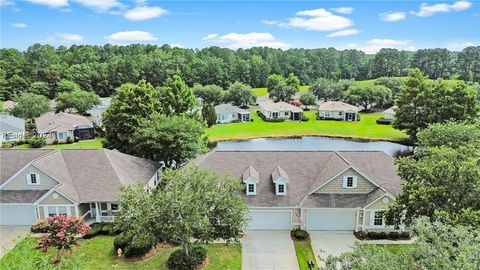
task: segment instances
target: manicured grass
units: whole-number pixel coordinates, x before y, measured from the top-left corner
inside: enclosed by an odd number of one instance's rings
[[[255,110],[252,110],[251,117],[255,122],[224,124],[215,125],[207,130],[210,141],[233,140],[266,137],[311,136],[326,136],[345,137],[380,140],[399,141],[407,139],[405,134],[389,125],[378,125],[375,121],[382,116],[382,113],[360,113],[361,121],[357,122],[351,122],[327,120],[316,120],[316,111],[314,110],[305,112],[305,116],[310,118],[309,122],[287,121],[280,123],[264,122],[257,114]]]
[[[155,255],[142,261],[129,261],[118,259],[113,247],[114,236],[98,236],[88,240],[80,240],[79,245],[75,248],[72,256],[70,260],[77,264],[79,269],[167,269],[166,265],[169,255],[180,247],[168,248],[157,252]],[[54,254],[53,248],[46,254],[35,248],[37,239],[33,238],[25,238],[11,251],[6,254],[0,261],[0,269],[18,269],[22,265],[21,269],[29,270],[37,269],[34,265],[35,261],[44,261],[49,259]],[[208,263],[204,269],[209,270],[232,269],[241,269],[241,244],[208,244],[204,246],[208,249]],[[71,265],[64,265],[61,263],[51,269],[69,269]]]
[[[42,148],[57,149],[98,149],[102,148],[102,144],[103,138],[95,138],[97,139],[93,140],[82,141],[70,144],[47,145]],[[24,149],[33,148],[28,144],[24,144],[13,147],[13,148],[20,149]]]
[[[309,270],[308,266],[307,261],[313,261],[317,267],[317,263],[310,242],[306,241],[294,241],[295,249],[298,263],[301,270],[305,270],[303,269]]]
[[[268,92],[266,87],[262,87],[264,88],[254,88],[252,89],[256,97],[268,95]],[[308,90],[309,86],[300,86],[299,90],[300,92]]]

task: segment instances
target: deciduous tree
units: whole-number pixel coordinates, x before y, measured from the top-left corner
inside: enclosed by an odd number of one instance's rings
[[[15,106],[12,110],[13,115],[24,119],[30,121],[34,118],[38,117],[46,112],[50,111],[49,100],[44,96],[31,93],[23,93],[14,99]]]
[[[86,112],[95,106],[101,104],[101,100],[100,100],[99,96],[92,92],[82,91],[77,90],[70,92],[65,92],[59,93],[56,99],[57,105],[57,111],[63,111],[67,109],[72,109],[76,110],[80,114],[86,114]]]
[[[229,86],[227,94],[225,96],[225,101],[229,102],[235,105],[236,106],[243,106],[241,107],[247,106],[254,103],[255,102],[255,98],[252,90],[251,87],[245,84],[238,82],[236,82]]]

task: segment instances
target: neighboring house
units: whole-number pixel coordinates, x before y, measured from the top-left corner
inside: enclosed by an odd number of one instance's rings
[[[4,113],[0,115],[0,143],[12,141],[17,141],[25,139],[25,120]]]
[[[289,230],[296,227],[303,227],[308,230],[358,231],[367,230],[394,230],[394,228],[386,225],[383,214],[388,204],[392,202],[402,189],[402,180],[397,174],[393,158],[382,151],[305,151],[213,151],[196,159],[192,163],[219,173],[229,175],[245,184],[244,195],[249,206],[251,219],[246,229],[271,230]]]
[[[319,104],[317,119],[326,120],[332,120],[353,121],[359,121],[360,119],[358,114],[359,110],[357,107],[343,102],[337,101],[329,101]]]
[[[35,119],[36,132],[40,135],[44,135],[47,139],[47,144],[51,144],[55,141],[64,142],[70,137],[74,141],[94,139],[94,131],[92,122],[87,118],[83,116],[66,113],[62,112],[57,114],[51,112],[43,115]]]
[[[268,95],[264,96],[260,96],[256,98],[256,104],[259,105],[265,102],[270,101],[271,101],[268,96]]]
[[[229,123],[235,121],[247,122],[250,121],[250,112],[248,111],[232,105],[230,104],[221,104],[214,107],[214,108],[216,115],[217,120],[215,121],[218,123]]]
[[[395,112],[396,106],[394,106],[388,109],[383,112],[383,118],[389,120],[393,120],[394,116],[395,116]]]
[[[110,104],[111,100],[111,98],[100,98],[101,102],[101,104],[99,105],[97,105],[91,109],[86,112],[92,116],[90,118],[94,124],[98,126],[102,126],[102,115],[103,113]]]
[[[159,181],[161,164],[152,161],[124,154],[114,150],[100,149],[70,149],[66,150],[42,149],[0,149],[0,218],[0,225],[30,225],[49,216],[61,214],[80,217],[89,222],[112,220],[115,213],[118,209],[118,203],[121,187],[136,184],[142,184],[148,187],[154,187]]]
[[[267,101],[260,104],[260,111],[266,118],[270,119],[277,118],[281,118],[289,120],[301,120],[303,115],[303,110],[300,108],[285,102],[279,102],[275,103],[271,101]]]

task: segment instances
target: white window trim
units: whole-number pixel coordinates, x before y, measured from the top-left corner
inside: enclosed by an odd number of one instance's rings
[[[71,206],[74,206],[72,205],[40,205],[43,207],[44,213],[44,217],[45,219],[49,217],[48,207],[55,207],[56,216],[57,215],[59,215],[59,207],[66,207],[67,212],[67,216],[72,216],[71,211]]]
[[[256,195],[256,185],[255,183],[247,182],[246,191],[246,195]],[[249,191],[249,185],[253,185],[254,187],[254,191],[252,192]]]
[[[357,188],[357,183],[358,181],[357,176],[349,175],[347,175],[343,177],[343,188],[349,189],[353,189]],[[351,177],[352,178],[353,178],[352,186],[348,186],[347,183],[348,182],[347,179]]]
[[[286,195],[287,191],[287,187],[286,183],[276,183],[276,195]],[[279,190],[279,186],[282,185],[284,186],[284,192],[280,192]]]
[[[385,210],[373,210],[371,211],[370,212],[370,226],[373,227],[385,227],[385,218],[384,213],[385,215]],[[381,225],[375,225],[375,214],[378,212],[383,212],[382,223]]]
[[[40,175],[36,173],[28,173],[26,177],[27,177],[27,184],[30,185],[40,185]],[[36,183],[32,183],[31,180],[31,175],[35,175]]]

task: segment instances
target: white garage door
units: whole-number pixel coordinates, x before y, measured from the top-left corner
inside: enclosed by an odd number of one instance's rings
[[[247,226],[247,229],[252,230],[291,230],[291,211],[272,211],[254,210],[250,210],[250,217],[251,219]]]
[[[308,225],[307,226],[308,230],[355,230],[356,210],[354,209],[309,209],[308,212],[307,221]]]
[[[0,204],[0,225],[32,225],[36,220],[36,213],[34,205],[16,205]]]

